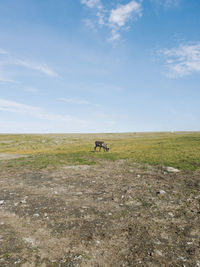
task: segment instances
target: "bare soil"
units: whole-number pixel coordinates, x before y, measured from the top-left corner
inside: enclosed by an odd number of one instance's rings
[[[10,154],[4,153],[0,153],[0,160],[14,159],[17,158],[26,157],[26,155],[16,154]]]
[[[168,173],[160,166],[155,167],[130,163],[129,161],[121,160],[115,162],[103,160],[97,164],[90,166],[79,166],[61,167],[55,170],[46,169],[35,171],[24,169],[13,171],[1,170],[0,175],[0,267],[27,266],[100,266],[200,266],[200,172],[182,171],[178,173]]]

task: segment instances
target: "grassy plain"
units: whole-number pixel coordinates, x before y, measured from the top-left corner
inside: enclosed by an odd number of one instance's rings
[[[174,133],[135,133],[113,134],[81,134],[27,135],[0,135],[0,267],[7,267],[53,267],[62,266],[98,267],[167,266],[200,266],[200,167],[200,133],[189,132],[185,133],[176,132]],[[110,152],[94,152],[94,140],[103,140],[110,145]],[[181,172],[173,173],[166,170],[163,165],[179,168]]]
[[[96,163],[100,159],[116,160],[121,159],[128,159],[140,163],[148,163],[151,165],[159,165],[170,166],[186,170],[197,170],[200,166],[200,132],[177,132],[169,133],[137,133],[105,134],[75,134],[29,135],[0,135],[0,153],[17,154],[28,156],[24,158],[13,159],[6,163],[0,161],[0,167],[3,163],[3,167],[15,167],[26,166],[32,168],[38,168],[54,167],[69,164],[86,164],[91,165]],[[95,140],[103,140],[110,145],[110,153],[99,152],[101,153],[93,153],[93,148]]]

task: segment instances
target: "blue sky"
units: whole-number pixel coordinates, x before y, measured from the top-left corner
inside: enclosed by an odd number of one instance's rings
[[[37,133],[106,132],[167,131],[200,130],[200,29],[200,1],[194,0],[85,0],[27,0],[1,0],[0,5],[0,133]]]

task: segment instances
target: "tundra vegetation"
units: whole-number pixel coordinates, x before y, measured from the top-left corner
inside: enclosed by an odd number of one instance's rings
[[[199,241],[200,231],[200,132],[169,132],[164,133],[83,134],[9,135],[0,135],[0,266],[140,266],[200,266],[200,245]],[[109,152],[102,151],[94,153],[94,143],[97,139],[109,144]],[[176,168],[181,172],[171,172],[166,170],[168,166]]]

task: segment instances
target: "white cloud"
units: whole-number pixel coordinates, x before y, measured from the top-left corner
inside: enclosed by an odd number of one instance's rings
[[[101,1],[99,0],[81,0],[81,3],[86,5],[87,7],[92,8],[96,8],[101,9],[102,7]]]
[[[136,20],[136,19],[142,15],[142,6],[141,4],[142,0],[133,0],[126,4],[119,4],[117,7],[110,10],[106,9],[103,5],[100,0],[81,0],[81,3],[84,4],[93,9],[95,9],[95,14],[98,19],[98,25],[107,27],[111,30],[111,34],[107,41],[114,41],[119,39],[120,37],[120,32],[119,34],[120,29],[126,29],[127,31],[127,26],[126,24],[132,19]],[[91,27],[91,23],[87,26]]]
[[[183,44],[176,48],[163,50],[162,53],[164,56],[166,60],[166,65],[168,69],[167,76],[174,78],[182,77],[186,75],[188,75],[194,72],[200,72],[200,42],[199,42],[191,44],[185,45],[183,45]]]
[[[111,10],[109,20],[110,25],[114,26],[112,27],[118,26],[116,27],[121,27],[125,25],[127,21],[128,20],[132,17],[136,18],[139,16],[141,16],[141,12],[142,8],[141,7],[141,3],[137,2],[134,0],[125,5],[120,5],[115,9]]]
[[[61,115],[52,113],[45,110],[39,107],[38,107],[27,105],[13,101],[8,100],[0,98],[0,111],[4,111],[8,112],[26,114],[24,115],[30,116],[30,115],[34,117],[46,120],[58,122],[69,123],[74,123],[83,126],[87,123],[85,120],[82,120],[73,116],[65,115]]]
[[[133,0],[128,3],[124,5],[120,5],[115,9],[113,9],[111,10],[108,22],[109,27],[112,29],[111,36],[111,37],[107,39],[110,41],[114,41],[120,38],[119,29],[123,28],[125,27],[127,22],[131,19],[136,19],[142,15],[142,9],[141,2],[138,2],[134,0]]]

